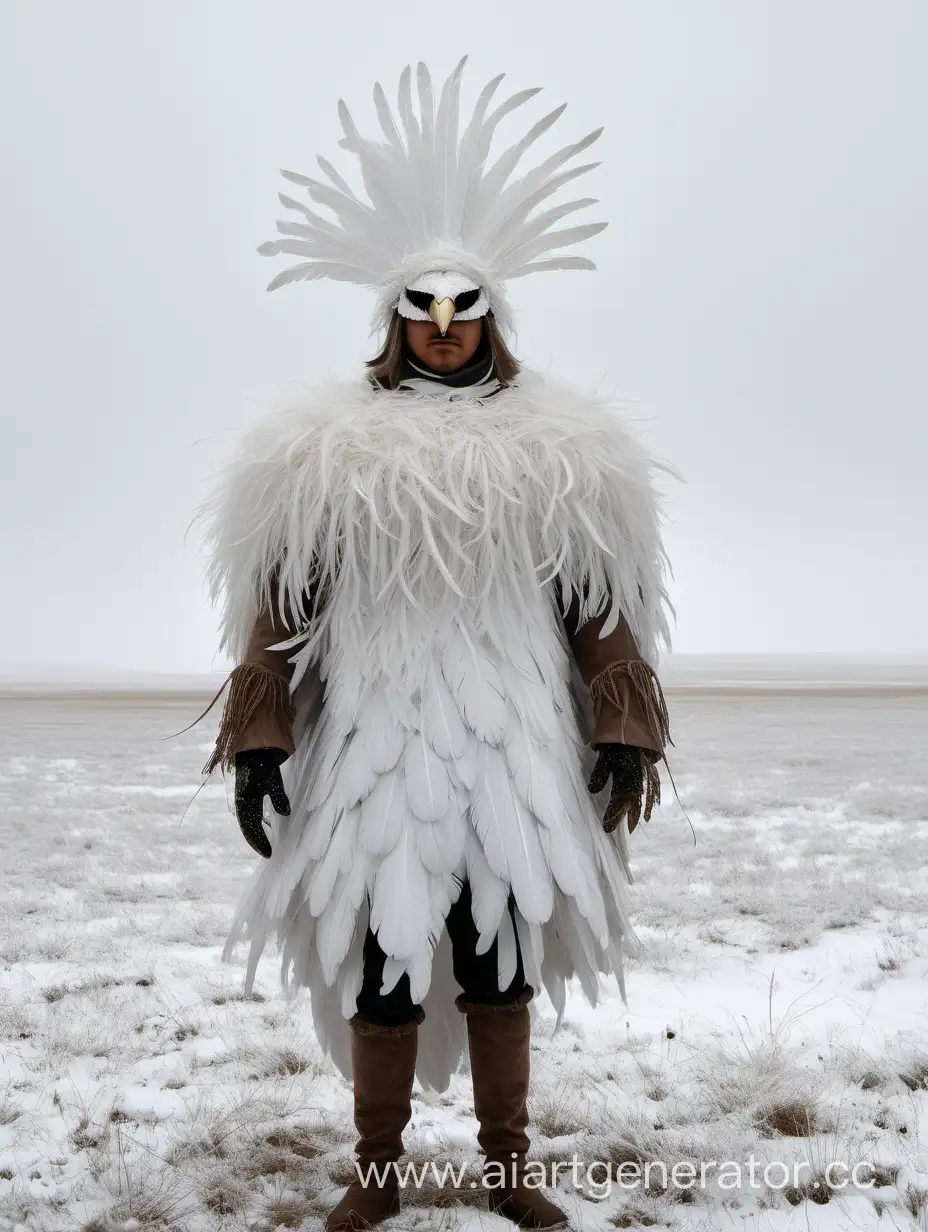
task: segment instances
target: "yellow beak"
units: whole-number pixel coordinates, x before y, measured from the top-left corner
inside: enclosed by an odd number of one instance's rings
[[[437,302],[433,297],[429,310],[429,317],[438,327],[442,336],[445,336],[455,313],[455,305],[453,299],[447,297]]]

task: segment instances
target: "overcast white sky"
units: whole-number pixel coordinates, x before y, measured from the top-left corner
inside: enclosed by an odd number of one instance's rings
[[[603,123],[602,167],[583,181],[610,227],[587,245],[598,272],[540,275],[511,284],[523,361],[632,398],[651,444],[687,477],[668,494],[681,652],[926,652],[928,400],[928,160],[926,154],[928,7],[922,0],[613,0],[574,5],[546,0],[464,0],[457,4],[294,3],[283,0],[5,0],[0,8],[0,104],[4,120],[2,218],[3,602],[0,608],[0,663],[96,664],[182,672],[221,666],[195,538],[184,531],[231,436],[293,384],[353,373],[370,353],[368,292],[327,283],[263,291],[276,265],[254,252],[274,231],[280,166],[311,172],[316,151],[352,163],[337,146],[336,98],[343,96],[366,127],[372,119],[371,84],[379,77],[391,95],[403,64],[424,58],[438,77],[469,51],[465,98],[501,70],[513,89],[543,84],[532,119],[564,99],[570,104],[555,133],[565,142]]]

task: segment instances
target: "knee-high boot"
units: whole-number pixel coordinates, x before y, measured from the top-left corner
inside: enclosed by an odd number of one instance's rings
[[[528,986],[512,1004],[494,1005],[472,1002],[459,997],[456,1004],[466,1016],[476,1118],[479,1122],[478,1141],[489,1164],[496,1165],[488,1177],[489,1206],[491,1210],[510,1219],[520,1227],[534,1229],[568,1228],[567,1214],[546,1198],[539,1189],[525,1185],[525,1157],[529,1146],[527,1102],[530,1068],[530,1017],[528,1005],[534,990]]]
[[[351,1019],[355,1125],[359,1136],[355,1151],[362,1176],[351,1181],[345,1194],[325,1220],[325,1232],[358,1232],[371,1227],[399,1211],[399,1186],[394,1171],[389,1166],[401,1157],[403,1150],[402,1132],[411,1118],[411,1097],[417,1052],[418,1030],[423,1014],[420,1008],[417,1016],[408,1023],[393,1027],[381,1026],[357,1014]],[[379,1179],[370,1165],[381,1170]]]

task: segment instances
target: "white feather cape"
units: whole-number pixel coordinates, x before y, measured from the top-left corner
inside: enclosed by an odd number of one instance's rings
[[[656,465],[611,401],[582,395],[536,375],[523,374],[516,385],[482,401],[373,390],[362,381],[319,388],[269,416],[245,435],[210,504],[211,584],[223,607],[223,645],[240,662],[260,606],[272,601],[297,614],[299,629],[292,640],[298,748],[284,768],[292,816],[271,819],[272,858],[261,865],[235,916],[223,957],[244,937],[251,939],[247,986],[270,936],[277,933],[287,994],[309,987],[317,1035],[345,1071],[350,1067],[346,1024],[360,986],[362,944],[369,923],[387,955],[384,990],[408,972],[413,998],[425,1006],[418,1069],[420,1081],[444,1089],[465,1043],[443,920],[466,874],[483,949],[499,934],[500,986],[512,979],[516,942],[505,906],[511,889],[527,979],[563,1010],[566,980],[576,976],[589,1000],[596,1002],[600,972],[622,977],[622,941],[630,935],[623,884],[629,877],[624,838],[601,831],[601,805],[586,790],[588,703],[569,651],[550,587],[585,589],[581,620],[608,609],[604,634],[625,614],[643,656],[651,662],[669,640]],[[325,599],[312,608],[305,597],[311,582]]]

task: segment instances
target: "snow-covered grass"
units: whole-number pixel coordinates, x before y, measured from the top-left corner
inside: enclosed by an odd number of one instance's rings
[[[631,892],[643,949],[629,958],[627,1010],[614,989],[595,1012],[576,996],[558,1033],[547,1002],[537,1002],[533,1098],[535,1157],[562,1169],[558,1195],[579,1228],[807,1229],[928,1228],[928,911],[927,713],[923,698],[686,696],[672,700],[676,745],[670,762],[697,840],[668,789],[663,807],[632,842],[637,884]],[[241,971],[218,958],[231,910],[257,860],[239,835],[220,781],[195,794],[213,725],[164,741],[196,713],[166,700],[56,701],[48,697],[0,702],[0,849],[4,876],[0,933],[0,1229],[317,1229],[353,1167],[349,1088],[320,1055],[303,1000],[285,1010],[273,954],[265,957],[254,997],[241,996]],[[468,1078],[461,1073],[446,1096],[417,1098],[407,1140],[413,1161],[477,1161]],[[466,1183],[458,1193],[431,1184],[414,1194],[388,1229],[503,1227]],[[835,1190],[825,1170],[832,1162],[872,1164],[872,1188]],[[650,1183],[605,1193],[604,1167],[652,1163]],[[705,1186],[664,1185],[660,1169],[684,1161],[708,1166]],[[803,1164],[798,1185],[763,1184],[765,1163]],[[567,1164],[582,1160],[576,1188]]]

